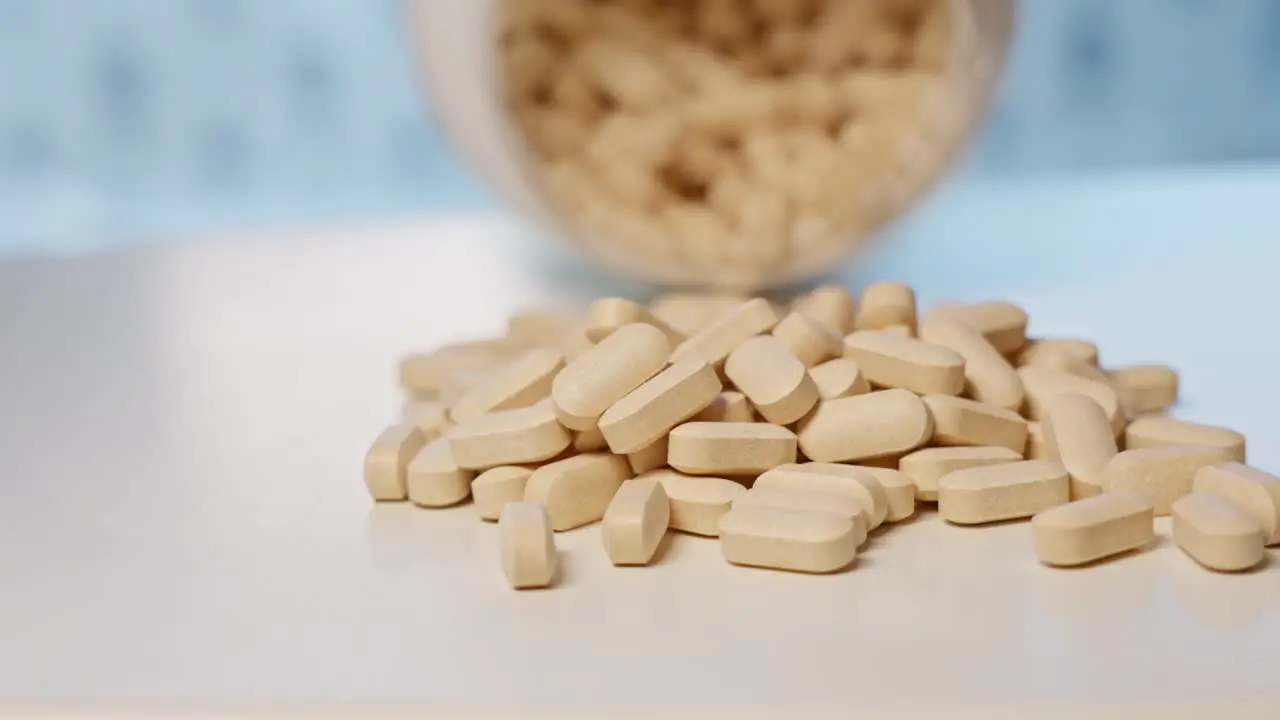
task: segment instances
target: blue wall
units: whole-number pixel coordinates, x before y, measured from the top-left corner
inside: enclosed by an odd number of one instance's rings
[[[429,122],[418,95],[396,0],[0,0],[0,247],[75,247],[143,236],[263,223],[317,223],[339,218],[484,206],[489,197],[461,167]],[[1025,0],[1019,42],[1001,100],[969,167],[976,174],[1036,173],[1248,158],[1280,153],[1280,0]]]
[[[1280,3],[1275,0],[1023,0],[1024,12],[1004,92],[981,148],[980,167],[999,173],[1057,171],[1145,164],[1230,160],[1280,154]]]

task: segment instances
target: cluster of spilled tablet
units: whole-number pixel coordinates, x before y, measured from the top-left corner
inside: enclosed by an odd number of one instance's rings
[[[480,519],[498,522],[503,566],[513,588],[551,585],[556,567],[555,533],[602,521],[603,548],[615,565],[648,565],[668,530],[718,538],[726,561],[736,564],[817,574],[850,568],[869,532],[914,516],[918,503],[934,504],[943,521],[966,526],[1030,518],[1036,555],[1048,566],[1082,565],[1142,547],[1154,539],[1154,517],[1172,514],[1175,543],[1205,568],[1230,572],[1260,565],[1266,545],[1280,543],[1280,479],[1245,465],[1245,437],[1228,429],[1178,420],[1162,414],[1178,397],[1178,376],[1164,365],[1102,369],[1095,345],[1076,339],[1027,339],[1027,313],[1008,302],[940,306],[918,318],[913,290],[898,283],[879,283],[854,296],[843,288],[823,287],[791,300],[671,294],[644,305],[617,297],[597,300],[584,318],[543,312],[515,316],[504,338],[453,345],[404,359],[401,380],[410,397],[403,419],[380,435],[366,455],[365,482],[375,501],[410,501],[421,507],[449,507],[473,499]]]

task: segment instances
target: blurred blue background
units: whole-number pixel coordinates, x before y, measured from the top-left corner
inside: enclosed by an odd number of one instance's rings
[[[69,251],[108,244],[256,226],[295,226],[437,211],[463,212],[491,206],[493,200],[466,171],[433,126],[420,97],[397,0],[0,0],[0,253],[25,250]],[[1112,171],[1118,168],[1232,161],[1280,155],[1280,0],[1024,0],[1017,45],[998,105],[964,171],[963,182],[1010,175]]]

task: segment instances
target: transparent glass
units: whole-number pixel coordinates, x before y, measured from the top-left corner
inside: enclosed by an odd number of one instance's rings
[[[848,258],[921,197],[954,163],[986,111],[1010,43],[1016,0],[690,0],[681,4],[654,0],[412,0],[413,27],[434,110],[449,136],[484,179],[527,216],[592,259],[620,274],[666,285],[763,289],[812,277]],[[746,4],[819,7],[818,19],[806,18],[801,44],[758,20],[734,39],[736,16],[712,17],[708,7],[742,7]],[[911,30],[871,32],[862,20],[913,11]],[[653,72],[654,67],[676,79],[668,82]]]

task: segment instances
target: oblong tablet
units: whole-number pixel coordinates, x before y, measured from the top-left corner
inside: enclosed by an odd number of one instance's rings
[[[1237,462],[1201,468],[1194,477],[1192,489],[1196,492],[1209,492],[1221,495],[1237,505],[1252,517],[1262,529],[1267,545],[1280,544],[1280,478]]]
[[[1057,339],[1040,339],[1030,340],[1018,354],[1016,363],[1019,367],[1034,363],[1044,355],[1061,354],[1094,365],[1099,364],[1099,353],[1096,345],[1085,340],[1061,338]]]
[[[670,529],[711,537],[717,536],[719,532],[718,525],[720,518],[730,510],[733,500],[747,491],[743,485],[724,478],[714,477],[697,477],[686,475],[670,469],[662,469],[647,473],[641,477],[659,482],[663,487],[670,503],[669,522]]]
[[[922,398],[933,418],[934,432],[932,438],[934,444],[948,446],[999,446],[1006,447],[1020,454],[1024,451],[1027,437],[1027,421],[1013,411],[967,399],[941,395],[930,395]]]
[[[617,330],[629,324],[640,323],[651,325],[662,331],[673,346],[685,340],[685,335],[651,313],[649,309],[633,301],[615,297],[598,299],[589,304],[586,331],[587,338],[593,343],[599,343]]]
[[[417,506],[437,508],[455,505],[469,497],[471,483],[475,476],[474,472],[460,467],[447,439],[440,437],[424,446],[408,465],[406,470],[407,498]]]
[[[694,422],[678,426],[670,433],[668,443],[668,465],[686,474],[701,475],[742,475],[757,474],[779,465],[794,462],[796,457],[797,443],[796,435],[786,428],[766,423],[714,423]]]
[[[530,406],[550,396],[553,379],[564,366],[564,359],[558,350],[539,349],[528,352],[503,367],[468,391],[450,407],[449,414],[452,421],[458,423],[469,421],[487,413]]]
[[[1109,376],[1095,364],[1087,362],[1071,354],[1059,352],[1049,353],[1041,352],[1030,364],[1041,368],[1057,370],[1116,387]]]
[[[599,427],[610,449],[616,454],[628,454],[640,451],[667,434],[671,429],[695,415],[713,402],[724,387],[713,367],[703,362],[687,361],[669,366],[612,405],[600,418]]]
[[[969,525],[1030,517],[1044,510],[1069,502],[1069,484],[1067,471],[1060,464],[1052,461],[1033,460],[953,471],[938,480],[938,509],[941,516],[951,523]]]
[[[454,383],[460,373],[474,375],[478,370],[481,375],[500,367],[502,363],[508,361],[516,349],[509,341],[477,341],[444,346],[430,353],[409,355],[402,359],[399,367],[401,384],[409,393],[421,399],[434,399],[449,385]]]
[[[484,471],[471,482],[471,491],[478,516],[483,520],[497,521],[506,503],[522,501],[526,484],[533,471],[532,468],[517,466],[503,466]]]
[[[895,325],[906,325],[914,330],[917,325],[917,310],[915,293],[911,287],[903,283],[894,281],[885,281],[872,284],[864,289],[859,299],[854,320],[855,331],[877,330]]]
[[[612,498],[624,481],[631,477],[631,470],[625,458],[605,453],[579,455],[551,463],[535,470],[526,483],[524,500],[545,504],[553,530],[560,532],[601,520]]]
[[[1201,565],[1212,570],[1228,572],[1247,570],[1259,564],[1264,557],[1263,531],[1247,513],[1222,496],[1211,493],[1195,492],[1173,501],[1172,508],[1174,541],[1185,553]]]
[[[565,366],[554,379],[551,396],[557,419],[567,428],[580,431],[596,427],[600,416],[612,405],[665,367],[671,351],[667,337],[655,327],[641,323],[634,323],[618,329],[598,344],[585,351]]]
[[[1047,565],[1068,567],[1080,565],[1116,555],[1147,545],[1154,537],[1154,507],[1144,498],[1136,493],[1122,491],[1079,500],[1042,511],[1032,518],[1034,546],[1038,558]]]
[[[829,512],[848,519],[854,523],[857,540],[859,547],[865,540],[869,529],[867,513],[861,502],[849,495],[837,492],[803,489],[790,489],[778,487],[753,488],[733,499],[732,508],[760,506],[814,512]]]
[[[948,447],[944,448],[928,448],[903,456],[899,462],[899,470],[914,482],[917,500],[936,501],[938,496],[938,479],[957,470],[1018,462],[1024,459],[1021,455],[1004,447]]]
[[[636,478],[624,482],[612,499],[604,514],[602,526],[602,538],[606,553],[614,565],[646,565],[651,561],[668,527],[670,507],[664,488],[657,480]]]
[[[724,367],[725,374],[747,398],[766,421],[779,425],[788,425],[798,420],[810,411],[819,399],[817,387],[804,364],[789,351],[782,341],[772,335],[761,335],[743,342],[729,355]]]
[[[1125,429],[1125,447],[1129,449],[1194,445],[1219,447],[1229,453],[1233,462],[1245,463],[1246,439],[1242,434],[1223,427],[1194,423],[1163,416],[1145,416],[1133,420]]]
[[[1005,301],[987,301],[978,303],[963,305],[952,305],[935,308],[929,314],[925,321],[940,318],[962,322],[979,333],[1000,353],[1009,354],[1020,351],[1027,343],[1026,332],[1029,318],[1026,312],[1018,306]]]
[[[513,314],[507,318],[507,336],[512,340],[528,346],[545,347],[559,347],[566,337],[583,331],[583,323],[581,317],[556,310],[537,309]]]
[[[425,445],[428,439],[416,424],[406,423],[387,428],[374,441],[365,456],[364,473],[367,490],[374,501],[404,501],[407,497],[406,473],[408,465]]]
[[[1041,425],[1044,434],[1045,456],[1062,462],[1070,474],[1073,500],[1101,494],[1103,489],[1103,470],[1119,451],[1110,422],[1103,408],[1090,397],[1076,393],[1064,393],[1049,397],[1046,402],[1044,419]]]
[[[650,311],[657,317],[688,337],[700,332],[739,308],[749,299],[744,296],[733,294],[701,293],[669,293],[656,298],[649,306]]]
[[[686,340],[671,352],[671,362],[689,360],[700,361],[719,367],[736,347],[752,337],[769,331],[781,320],[771,304],[763,298],[752,298]]]
[[[857,362],[863,374],[874,386],[905,389],[920,394],[960,395],[964,388],[964,359],[955,351],[919,340],[890,333],[872,332],[854,332],[845,339],[845,357]]]
[[[1193,446],[1127,450],[1119,453],[1103,468],[1102,479],[1103,491],[1132,490],[1142,495],[1153,504],[1157,516],[1169,515],[1174,501],[1192,492],[1195,474],[1202,468],[1232,461],[1231,453],[1221,448]]]
[[[1116,393],[1110,385],[1060,370],[1036,365],[1021,367],[1018,372],[1026,388],[1028,416],[1032,420],[1043,421],[1048,400],[1057,394],[1076,393],[1090,397],[1102,407],[1107,416],[1113,435],[1118,436],[1124,431],[1126,418]]]
[[[501,562],[504,573],[510,586],[515,589],[525,589],[546,587],[550,585],[558,565],[554,538],[546,510],[541,504],[528,502],[512,502],[504,507],[498,522],[499,527]]]
[[[796,300],[792,305],[792,309],[802,313],[820,323],[840,338],[853,331],[855,309],[855,302],[851,293],[845,288],[837,286],[821,286]]]
[[[837,358],[811,368],[809,373],[817,388],[820,400],[829,400],[867,393],[871,391],[870,383],[866,380],[856,362],[846,358]]]
[[[838,335],[821,323],[800,312],[792,312],[774,327],[771,334],[781,342],[791,354],[797,358],[807,368],[811,368],[829,359],[840,357],[843,351],[842,335]]]
[[[811,573],[830,573],[846,567],[856,559],[858,540],[854,523],[850,519],[828,512],[809,512],[771,507],[758,506],[733,509],[722,517],[719,524],[720,543],[724,558],[732,564]]]
[[[760,475],[752,488],[838,493],[856,500],[867,512],[868,530],[874,530],[884,522],[888,514],[888,496],[871,469],[839,464],[810,462],[806,463],[781,465]]]
[[[1175,404],[1178,398],[1179,378],[1178,373],[1168,366],[1156,364],[1144,364],[1113,369],[1109,374],[1113,383],[1124,397],[1126,407],[1136,414],[1160,412]]]
[[[1025,392],[1022,381],[1015,369],[1002,354],[975,329],[957,320],[945,316],[928,318],[920,327],[920,337],[923,341],[953,350],[964,359],[965,390],[968,395],[980,402],[1016,411],[1021,408],[1025,398]]]
[[[912,392],[905,390],[887,390],[822,402],[799,426],[799,447],[809,459],[821,462],[854,462],[901,454],[921,446],[929,440],[933,431],[932,418],[922,400]]]
[[[573,440],[572,435],[558,422],[549,399],[530,407],[490,413],[449,428],[444,434],[460,467],[477,470],[506,465],[532,464],[551,459],[569,447]]]

